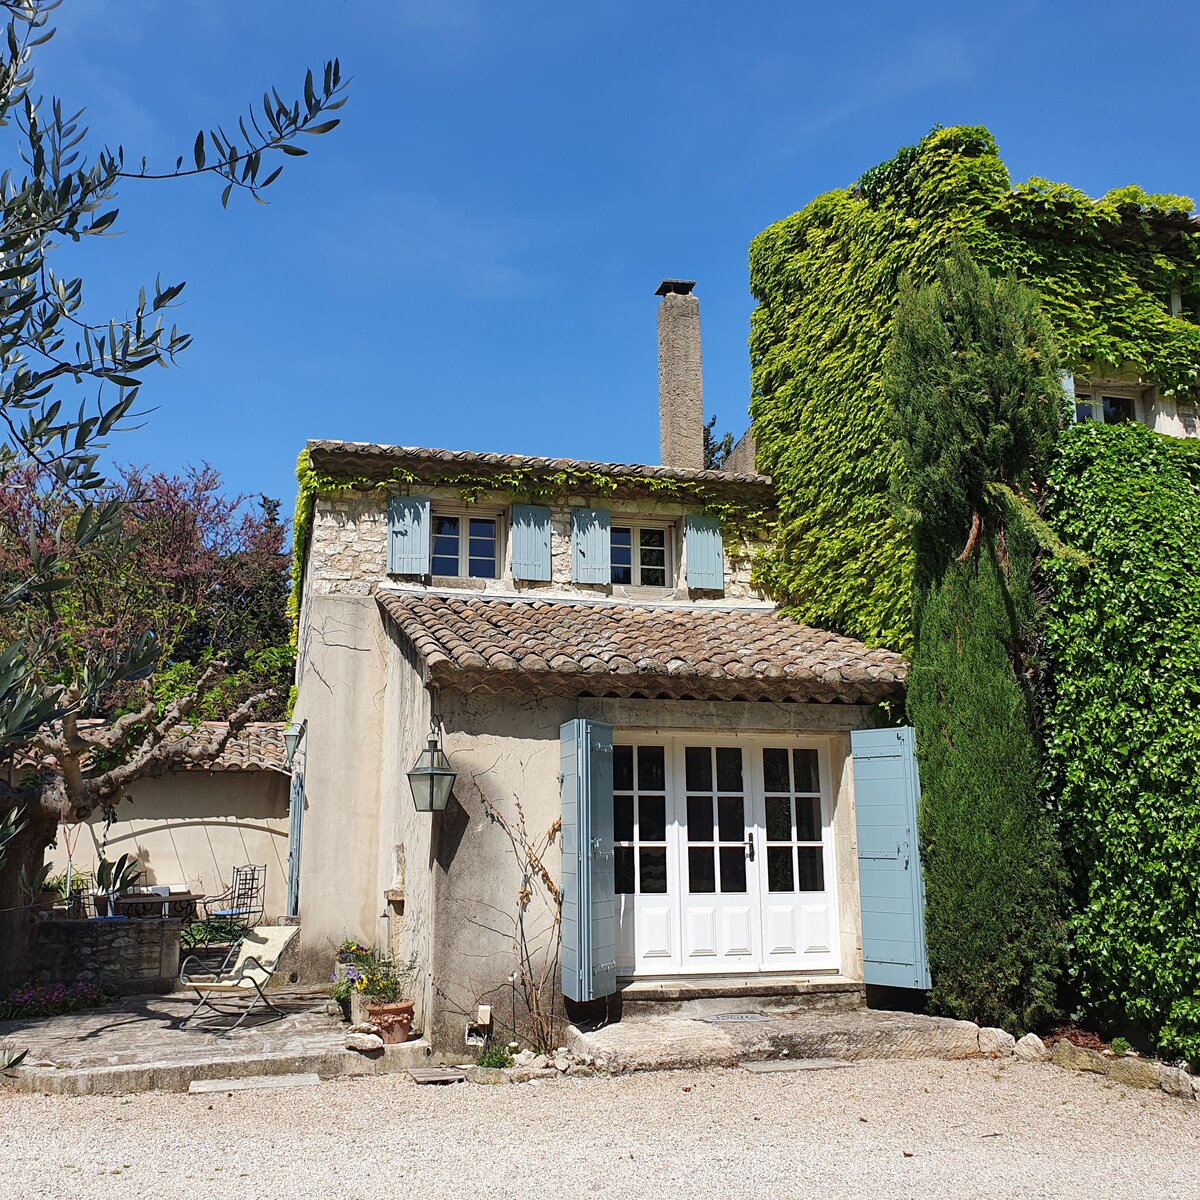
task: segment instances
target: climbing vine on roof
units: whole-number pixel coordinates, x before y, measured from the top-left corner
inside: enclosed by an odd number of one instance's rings
[[[1037,291],[1054,328],[1061,360],[1079,376],[1117,375],[1152,383],[1187,403],[1193,399],[1200,359],[1200,229],[1190,218],[1192,200],[1125,186],[1097,200],[1070,186],[1035,179],[1014,188],[990,132],[978,126],[940,129],[866,173],[851,187],[827,193],[757,236],[750,248],[751,287],[758,304],[751,321],[752,415],[761,469],[774,476],[780,507],[778,545],[758,563],[757,577],[794,616],[809,622],[905,650],[911,643],[912,552],[894,517],[890,493],[898,466],[881,379],[901,275],[925,284],[957,238],[994,274],[1011,273]],[[1172,316],[1172,294],[1182,313]]]

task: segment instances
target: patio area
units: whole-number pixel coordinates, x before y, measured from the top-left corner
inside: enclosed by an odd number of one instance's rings
[[[270,992],[272,1002],[285,1012],[283,1018],[246,1024],[223,1038],[200,1027],[182,1027],[196,1003],[183,994],[127,997],[104,1007],[41,1020],[0,1022],[0,1046],[15,1051],[28,1050],[25,1061],[0,1087],[30,1093],[91,1094],[162,1090],[185,1091],[191,1080],[229,1079],[310,1072],[324,1077],[387,1073],[426,1063],[429,1044],[419,1038],[369,1056],[345,1049],[346,1030],[337,1005],[324,993],[281,989]]]

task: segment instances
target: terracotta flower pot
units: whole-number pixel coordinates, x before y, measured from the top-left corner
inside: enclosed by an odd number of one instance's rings
[[[411,999],[388,1003],[366,1003],[367,1020],[379,1027],[381,1036],[385,1044],[397,1044],[407,1042],[414,1017],[415,1005]]]

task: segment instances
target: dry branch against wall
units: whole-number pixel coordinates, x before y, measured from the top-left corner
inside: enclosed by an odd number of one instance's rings
[[[480,787],[479,793],[486,815],[506,836],[518,864],[521,880],[516,899],[513,940],[517,963],[514,982],[516,994],[523,1006],[530,1040],[538,1051],[549,1052],[557,1045],[556,1005],[560,990],[558,984],[560,965],[562,907],[562,891],[544,862],[561,831],[561,820],[556,818],[546,832],[535,838],[530,836],[523,807],[518,799],[513,800],[514,817],[510,819]],[[531,928],[530,909],[540,901],[551,915],[549,923],[535,930]]]

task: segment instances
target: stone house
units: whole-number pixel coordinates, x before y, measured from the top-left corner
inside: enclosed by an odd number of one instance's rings
[[[302,556],[295,719],[306,731],[296,761],[304,796],[299,898],[305,974],[328,980],[335,948],[345,937],[381,944],[412,965],[419,1023],[438,1050],[462,1052],[464,1031],[488,1004],[499,1027],[519,1025],[516,943],[526,946],[554,1007],[619,995],[673,995],[687,980],[718,989],[762,986],[861,991],[864,958],[851,732],[876,725],[874,705],[900,691],[906,667],[897,655],[782,618],[750,580],[756,540],[770,529],[775,501],[770,479],[747,470],[703,469],[698,308],[690,284],[666,281],[659,312],[662,466],[641,466],[325,441],[307,444],[297,538]],[[405,775],[433,736],[457,775],[445,812],[417,812]]]

